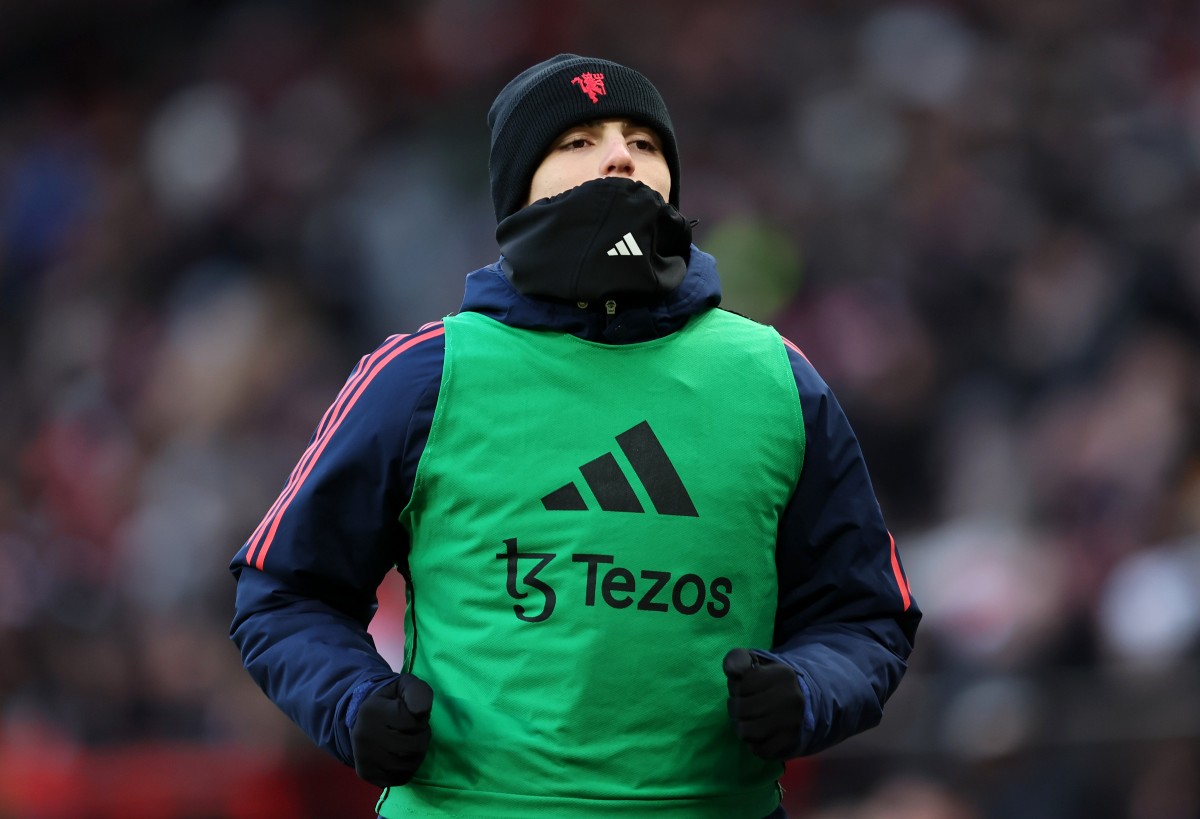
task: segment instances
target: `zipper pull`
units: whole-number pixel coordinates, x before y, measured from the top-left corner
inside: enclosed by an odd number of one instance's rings
[[[607,315],[611,316],[615,315],[616,309],[616,304],[615,300],[610,299],[605,302],[605,310]]]

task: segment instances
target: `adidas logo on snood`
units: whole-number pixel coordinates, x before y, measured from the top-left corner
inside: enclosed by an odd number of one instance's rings
[[[656,612],[690,616],[704,613],[719,620],[731,609],[732,579],[719,576],[710,582],[689,571],[678,575],[666,570],[641,569],[636,576],[633,570],[616,564],[616,555],[598,553],[570,554],[571,563],[579,565],[584,581],[583,606],[594,607],[602,604],[612,609],[631,609],[635,612]],[[617,444],[658,515],[700,517],[686,487],[649,423],[645,421],[614,437]],[[541,608],[518,603],[511,606],[518,620],[535,624],[550,619],[558,602],[558,591],[538,574],[560,556],[554,552],[520,551],[516,537],[504,540],[506,550],[495,557],[506,562],[506,589],[511,599],[528,602],[532,591],[541,594]],[[579,471],[601,512],[647,513],[612,451],[580,465]],[[545,510],[556,513],[593,511],[573,480],[540,499]]]
[[[640,256],[644,255],[632,234],[627,232],[614,246],[607,251],[607,256]]]

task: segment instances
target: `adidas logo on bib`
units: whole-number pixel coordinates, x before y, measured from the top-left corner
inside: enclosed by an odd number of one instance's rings
[[[647,421],[643,422],[615,437],[617,443],[656,511],[663,515],[698,517],[698,513],[679,475]],[[600,456],[578,468],[602,512],[645,513],[644,509],[622,467],[611,452]],[[570,482],[540,499],[547,511],[587,511],[589,507],[575,482]]]

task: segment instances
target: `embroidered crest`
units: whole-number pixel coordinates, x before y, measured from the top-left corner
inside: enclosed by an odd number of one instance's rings
[[[572,79],[571,83],[579,85],[582,92],[588,96],[593,104],[598,102],[598,97],[606,94],[603,74],[587,72]]]

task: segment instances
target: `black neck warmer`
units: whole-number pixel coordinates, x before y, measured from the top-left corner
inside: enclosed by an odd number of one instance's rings
[[[496,237],[505,260],[505,272],[522,295],[565,302],[606,305],[610,315],[616,306],[645,305],[659,301],[678,286],[685,277],[690,249],[692,224],[650,187],[628,179],[611,177],[592,180],[557,196],[532,203],[498,223]]]

